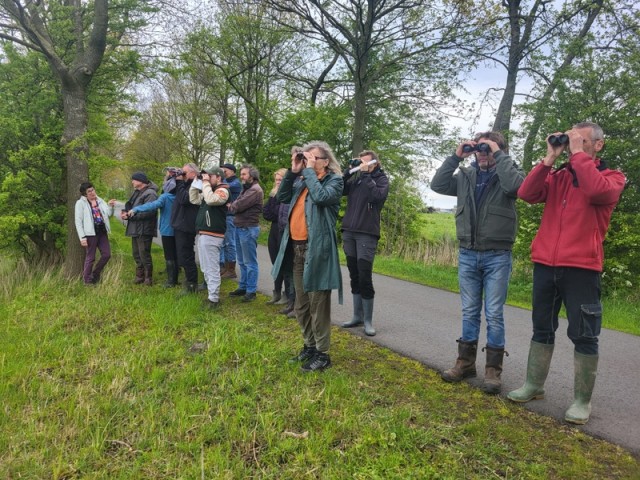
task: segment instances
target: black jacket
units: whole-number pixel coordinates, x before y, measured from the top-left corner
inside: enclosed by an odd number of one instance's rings
[[[126,236],[130,237],[149,236],[157,236],[157,209],[150,212],[140,212],[128,219],[126,230]],[[128,211],[137,206],[152,202],[158,198],[157,192],[158,186],[151,181],[143,190],[135,190],[125,205],[124,211]]]
[[[176,194],[171,213],[171,226],[176,230],[196,235],[196,218],[200,207],[191,203],[189,199],[189,190],[193,181],[176,180]]]
[[[347,196],[347,203],[346,212],[342,222],[342,231],[368,234],[380,238],[380,212],[388,196],[389,186],[388,177],[381,168],[377,168],[373,171],[365,173],[359,172],[354,175],[350,175],[347,170],[343,176],[344,183],[343,196]]]

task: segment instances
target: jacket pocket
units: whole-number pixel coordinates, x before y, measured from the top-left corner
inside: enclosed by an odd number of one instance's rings
[[[515,240],[516,228],[516,214],[514,209],[496,206],[488,206],[486,215],[480,229],[484,232],[483,237],[493,239],[512,242]]]
[[[581,305],[581,314],[579,334],[580,338],[594,338],[599,336],[601,330],[602,316],[602,305],[598,303],[596,304],[585,304]]]

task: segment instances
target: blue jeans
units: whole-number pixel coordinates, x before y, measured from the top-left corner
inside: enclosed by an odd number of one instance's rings
[[[260,230],[259,226],[253,227],[236,227],[237,243],[236,253],[240,271],[240,279],[238,288],[246,290],[247,293],[255,293],[257,290],[258,276],[257,241]]]
[[[466,342],[477,342],[480,331],[482,304],[484,299],[485,316],[487,324],[487,346],[493,348],[504,349],[505,337],[503,309],[507,294],[512,265],[512,258],[511,251],[505,250],[499,250],[479,251],[460,248],[458,274],[462,306],[463,326],[461,339]]]
[[[223,264],[226,262],[236,262],[236,228],[234,224],[234,215],[227,215],[226,220],[226,230],[225,234],[224,241],[220,255],[220,263]]]

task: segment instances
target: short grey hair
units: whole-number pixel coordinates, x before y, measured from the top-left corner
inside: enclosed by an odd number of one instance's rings
[[[242,165],[241,170],[246,169],[248,169],[250,177],[254,179],[255,182],[259,182],[260,175],[258,169],[254,166],[249,164],[246,164]]]
[[[590,128],[592,133],[591,134],[591,141],[604,140],[604,133],[602,128],[598,124],[591,122],[581,122],[574,125],[573,128],[575,129]]]
[[[327,168],[334,173],[341,175],[342,171],[340,166],[336,159],[334,154],[330,146],[326,142],[322,141],[313,141],[308,143],[303,146],[303,151],[307,152],[312,149],[316,148],[323,152],[323,156],[329,161]]]

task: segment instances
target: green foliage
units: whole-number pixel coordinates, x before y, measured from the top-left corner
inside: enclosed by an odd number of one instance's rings
[[[49,68],[39,56],[33,53],[21,54],[10,44],[4,48],[5,60],[0,65],[0,249],[20,249],[23,254],[29,254],[37,259],[41,257],[59,258],[63,247],[65,216],[63,185],[64,159],[58,142],[62,131],[62,115],[60,97],[53,84]]]

